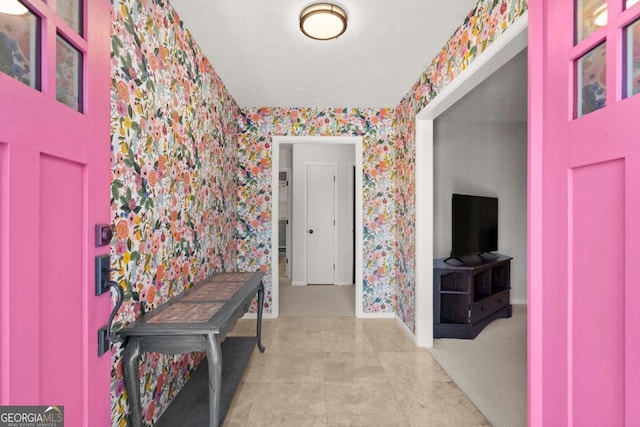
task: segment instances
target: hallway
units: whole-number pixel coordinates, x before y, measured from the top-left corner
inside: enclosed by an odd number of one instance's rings
[[[405,426],[488,426],[488,422],[426,350],[417,348],[394,319],[360,319],[343,317],[307,318],[290,318],[266,319],[263,325],[263,341],[267,348],[264,355],[255,350],[225,421],[224,426],[372,425]],[[241,320],[230,335],[251,335],[255,326],[255,320]]]

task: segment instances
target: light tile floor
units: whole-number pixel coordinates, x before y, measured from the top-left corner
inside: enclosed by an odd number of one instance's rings
[[[226,418],[224,426],[453,426],[489,426],[490,424],[425,349],[417,348],[394,319],[314,318],[272,318],[263,320],[263,342],[267,348],[264,355],[255,350]],[[255,320],[240,320],[230,335],[249,335],[254,332]]]

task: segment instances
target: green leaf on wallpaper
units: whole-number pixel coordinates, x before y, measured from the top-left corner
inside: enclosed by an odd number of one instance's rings
[[[138,33],[135,29],[134,23],[131,14],[129,13],[124,23],[124,25],[128,32],[132,35],[133,35],[135,41],[138,46],[142,45],[141,44],[138,34]]]
[[[120,37],[114,36],[111,37],[112,43],[112,56],[117,57],[121,56],[120,55],[120,48],[124,47],[121,42],[119,38]]]
[[[147,183],[146,179],[141,180],[141,184],[137,191],[138,195],[142,198],[146,198],[147,196]]]
[[[126,166],[131,168],[132,167],[134,162],[132,158],[129,158],[128,156],[126,157],[125,157],[123,161]]]
[[[138,122],[134,121],[131,124],[131,128],[135,131],[137,136],[139,136],[142,130]]]
[[[140,257],[140,256],[139,252],[135,251],[133,252],[131,252],[130,257],[131,260],[136,262],[139,261]]]
[[[155,87],[151,79],[148,79],[146,82],[147,89],[151,92],[155,92]]]
[[[128,53],[123,57],[121,59],[124,67],[128,69],[131,67],[132,63],[132,59],[130,53]]]

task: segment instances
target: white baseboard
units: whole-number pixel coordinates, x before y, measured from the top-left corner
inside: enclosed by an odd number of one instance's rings
[[[245,313],[242,319],[257,319],[257,313]],[[275,319],[279,317],[277,316],[272,313],[263,313],[263,319]]]
[[[527,299],[512,299],[511,302],[512,305],[527,305]]]
[[[345,281],[341,282],[336,282],[335,285],[338,286],[353,286],[354,284],[353,282],[349,281]]]
[[[356,317],[360,318],[375,319],[391,319],[395,318],[395,313],[389,312],[391,313],[383,312],[381,313],[361,313],[356,315]]]
[[[402,329],[412,341],[415,345],[416,339],[415,335],[407,326],[397,314],[395,314],[395,318],[398,323],[401,327]]]
[[[292,281],[292,286],[307,286],[307,283],[303,281]]]

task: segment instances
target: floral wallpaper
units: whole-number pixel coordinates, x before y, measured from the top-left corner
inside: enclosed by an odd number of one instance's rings
[[[415,163],[415,116],[450,83],[512,23],[527,10],[527,0],[479,0],[476,6],[469,14],[402,100],[395,110],[396,120],[395,158],[396,180],[395,184],[396,226],[396,270],[397,290],[395,311],[410,330],[415,331],[415,179],[414,171]]]
[[[238,205],[238,188],[237,165],[239,108],[169,3],[164,0],[113,0],[111,35],[111,112],[112,154],[111,203],[112,219],[115,231],[112,243],[112,278],[122,286],[126,300],[116,319],[115,329],[137,318],[144,311],[152,310],[216,270],[235,269],[237,254],[236,210]],[[180,389],[203,356],[192,354],[169,357],[156,354],[145,354],[141,365],[143,417],[151,425]],[[122,375],[122,348],[115,348],[112,353],[112,426],[125,426],[128,409]]]
[[[270,312],[272,303],[271,262],[271,137],[276,136],[363,136],[363,197],[364,201],[363,220],[364,226],[363,259],[363,309],[364,313],[392,312],[396,284],[394,255],[396,238],[394,196],[395,181],[393,136],[394,132],[394,115],[392,109],[304,108],[243,108],[241,116],[241,126],[242,133],[238,159],[239,197],[237,230],[239,241],[238,266],[240,270],[250,270],[266,266],[265,287],[265,311]]]

